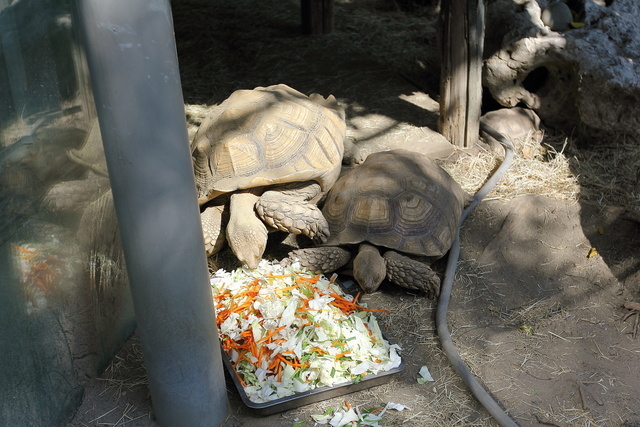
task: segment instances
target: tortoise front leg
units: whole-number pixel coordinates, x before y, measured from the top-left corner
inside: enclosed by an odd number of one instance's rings
[[[430,299],[438,299],[440,288],[440,279],[432,269],[426,264],[393,251],[387,251],[383,256],[386,262],[387,278],[392,282],[402,287],[414,290],[419,290],[425,292]]]
[[[220,251],[226,242],[225,225],[228,218],[228,209],[225,209],[225,205],[207,206],[200,215],[202,226],[205,246],[207,257]]]
[[[327,247],[319,247],[299,249],[289,252],[288,257],[281,261],[281,264],[285,266],[289,265],[297,259],[301,266],[306,269],[315,273],[329,274],[345,265],[351,257],[351,252],[339,247],[329,246]]]
[[[277,189],[265,191],[255,205],[257,215],[269,225],[282,231],[298,234],[303,234],[320,243],[325,242],[329,234],[328,224],[318,207],[312,200],[321,194],[321,189],[319,184],[313,181],[298,183],[293,183],[281,186]]]
[[[344,138],[344,153],[342,163],[344,165],[357,165],[365,162],[366,156],[362,149],[355,143],[348,138]]]

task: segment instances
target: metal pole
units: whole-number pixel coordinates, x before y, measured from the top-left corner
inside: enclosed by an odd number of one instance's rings
[[[210,288],[188,141],[170,5],[168,0],[83,0],[77,2],[80,21],[119,225],[155,415],[162,426],[216,426],[224,423],[228,410],[228,401]]]

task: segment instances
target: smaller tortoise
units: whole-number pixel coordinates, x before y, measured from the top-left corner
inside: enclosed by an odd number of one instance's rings
[[[351,259],[351,252],[341,246],[358,247],[358,252],[353,261],[353,276],[365,292],[374,292],[385,278],[402,287],[423,291],[431,298],[439,296],[440,280],[427,263],[441,257],[450,249],[466,201],[469,197],[455,180],[425,155],[405,150],[394,150],[370,154],[364,162],[341,177],[329,192],[322,212],[329,223],[330,235],[325,246],[301,249],[290,252],[285,264],[298,259],[303,267],[322,273],[329,273],[345,265]],[[388,249],[381,255],[378,248]]]
[[[523,140],[528,137],[539,134],[541,135],[540,127],[541,123],[540,119],[534,111],[530,109],[519,107],[503,108],[485,113],[480,119],[481,125],[485,125],[489,126],[497,132],[508,137],[512,141]],[[503,150],[502,144],[483,130],[481,126],[481,134],[486,142],[493,151]],[[543,141],[540,135],[539,142]]]
[[[344,152],[346,128],[344,113],[333,96],[325,98],[315,94],[308,97],[284,84],[236,91],[212,111],[199,128],[191,146],[198,200],[202,208],[201,218],[207,256],[219,251],[227,240],[237,259],[251,268],[256,268],[266,246],[268,231],[266,225],[296,234],[304,234],[322,243],[328,235],[328,225],[314,201],[334,184],[339,175]]]

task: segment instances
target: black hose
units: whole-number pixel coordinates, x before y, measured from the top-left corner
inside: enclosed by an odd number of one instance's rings
[[[436,316],[437,330],[443,350],[456,371],[476,398],[501,426],[518,426],[506,413],[476,379],[459,355],[453,343],[448,327],[446,317],[454,278],[460,253],[460,230],[463,223],[470,213],[495,186],[505,173],[513,159],[513,146],[510,141],[501,134],[485,124],[481,123],[481,129],[502,144],[505,150],[505,156],[503,162],[476,194],[475,194],[471,203],[462,213],[449,254],[443,282],[441,287]]]

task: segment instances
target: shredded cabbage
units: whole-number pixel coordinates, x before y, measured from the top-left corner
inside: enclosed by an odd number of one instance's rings
[[[217,313],[216,320],[222,346],[242,384],[247,397],[253,402],[262,403],[325,386],[331,386],[360,381],[367,376],[388,371],[401,365],[398,345],[390,345],[383,337],[373,312],[357,302],[357,298],[344,293],[334,280],[304,271],[296,261],[286,268],[263,259],[255,271],[242,268],[229,272],[220,269],[211,278],[212,293]]]

